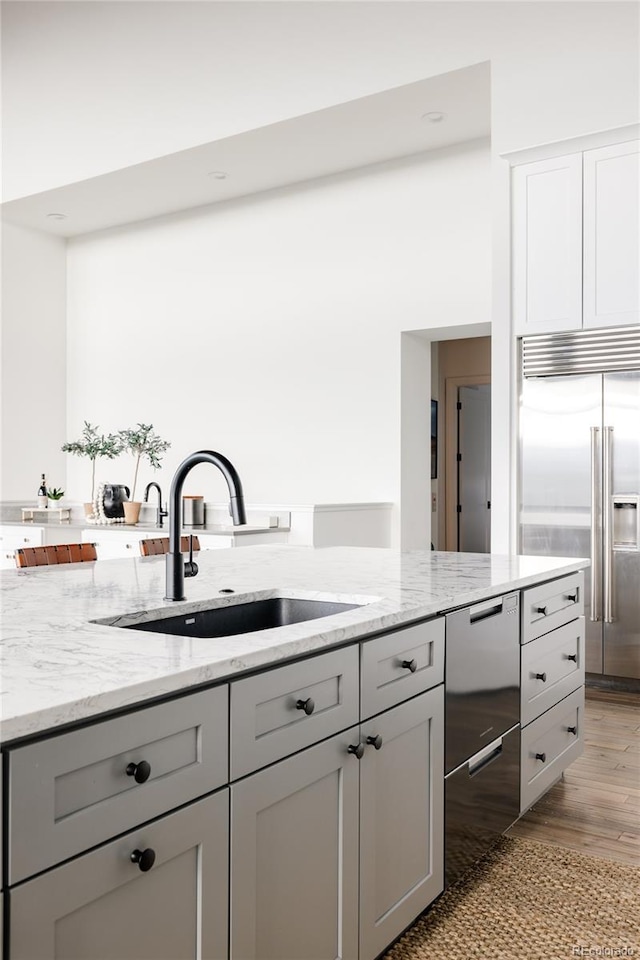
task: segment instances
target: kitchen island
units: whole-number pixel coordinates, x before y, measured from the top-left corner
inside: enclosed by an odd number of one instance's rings
[[[577,559],[427,552],[402,553],[376,548],[310,548],[279,545],[200,554],[200,575],[186,581],[187,600],[179,604],[164,602],[165,576],[164,556],[2,572],[2,625],[0,709],[0,737],[3,743],[192,687],[323,649],[585,568],[589,561]],[[339,615],[236,638],[197,640],[128,631],[91,623],[105,617],[170,608],[173,613],[215,604],[275,595],[335,599],[363,605]]]
[[[372,960],[443,890],[445,614],[473,606],[481,623],[494,614],[501,594],[523,597],[515,635],[540,678],[539,658],[546,657],[555,697],[522,687],[523,743],[534,758],[532,779],[546,788],[579,751],[583,661],[582,576],[587,560],[419,552],[403,554],[387,549],[268,546],[200,554],[200,575],[186,581],[186,602],[164,602],[165,558],[155,557],[3,572],[2,708],[4,795],[6,804],[5,914],[12,917],[8,960],[66,956],[103,957],[195,958],[338,957]],[[187,619],[206,607],[281,596],[343,602],[357,606],[329,616],[253,633],[214,639],[175,636],[119,626],[180,613]],[[133,934],[153,903],[158,928]],[[528,781],[520,792],[529,804],[534,794]],[[551,737],[549,749],[538,746],[541,736]]]

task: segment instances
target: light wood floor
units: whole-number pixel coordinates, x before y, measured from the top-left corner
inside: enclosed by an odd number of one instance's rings
[[[507,835],[532,839],[621,862],[640,865],[640,694],[587,689],[585,715],[585,749],[583,755],[568,768],[563,778],[510,829]]]

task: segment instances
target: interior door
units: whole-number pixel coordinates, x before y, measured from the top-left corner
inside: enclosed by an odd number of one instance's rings
[[[604,673],[612,676],[640,678],[640,519],[640,372],[605,374],[603,407],[605,468],[604,488],[608,499],[605,505],[605,523],[609,526],[604,538]]]
[[[602,436],[602,374],[525,379],[522,384],[520,419],[520,551],[525,554],[592,558],[590,573],[585,580],[586,645],[586,671],[596,673],[603,672],[602,610],[601,606],[602,590],[600,557],[601,541],[600,534],[602,479],[600,451]]]
[[[458,395],[458,550],[465,552],[489,552],[490,547],[491,405],[491,387],[487,384],[459,387]]]

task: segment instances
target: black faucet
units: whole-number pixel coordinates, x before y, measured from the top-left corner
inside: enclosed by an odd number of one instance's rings
[[[241,481],[235,468],[227,458],[220,454],[209,450],[202,450],[191,454],[179,465],[173,478],[169,498],[170,509],[169,514],[170,535],[169,540],[169,551],[166,555],[166,591],[165,600],[176,601],[184,600],[184,578],[197,575],[198,569],[197,564],[192,561],[192,551],[188,563],[184,562],[180,548],[182,519],[181,510],[181,498],[184,481],[193,467],[200,463],[210,463],[220,469],[226,480],[230,496],[230,512],[234,526],[246,523],[244,499]]]
[[[144,498],[144,502],[148,502],[149,491],[152,487],[156,489],[158,493],[158,505],[156,517],[156,522],[158,527],[163,527],[163,518],[168,516],[168,512],[162,508],[162,494],[161,489],[158,483],[152,480],[145,489]]]

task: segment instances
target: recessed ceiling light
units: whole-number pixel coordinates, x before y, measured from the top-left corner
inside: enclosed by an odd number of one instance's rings
[[[215,179],[222,180],[226,179],[228,175],[225,171],[215,170],[208,172],[208,176]]]
[[[63,220],[67,218],[67,215],[66,215],[62,213],[49,213],[48,215],[47,213],[47,218],[55,220]]]
[[[422,119],[432,123],[438,123],[445,119],[445,114],[441,112],[437,111],[433,111],[427,113],[422,116]]]

